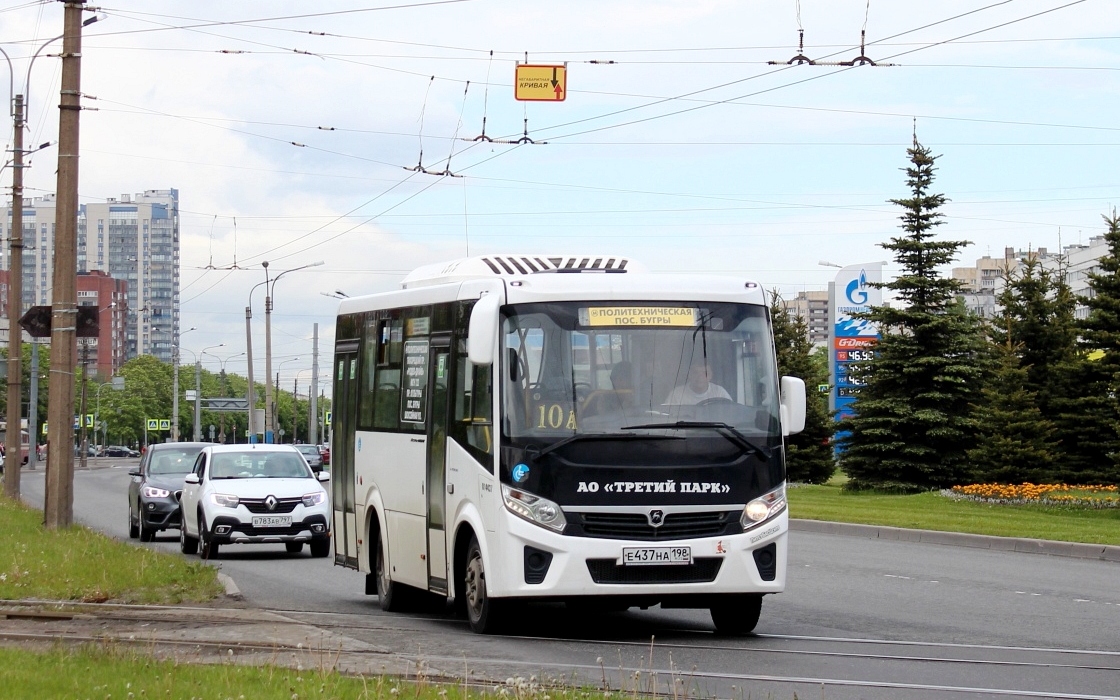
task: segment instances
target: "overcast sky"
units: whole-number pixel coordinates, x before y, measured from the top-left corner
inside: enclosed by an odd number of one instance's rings
[[[887,200],[907,196],[902,169],[913,135],[941,156],[935,190],[949,196],[943,238],[970,241],[957,265],[1012,247],[1057,249],[1102,233],[1101,216],[1120,201],[1120,17],[1115,0],[566,0],[453,0],[442,2],[119,1],[100,9],[101,19],[85,31],[82,64],[80,202],[93,202],[152,189],[179,189],[182,239],[181,305],[184,348],[233,355],[245,349],[244,309],[267,260],[273,273],[322,260],[324,265],[290,273],[277,284],[273,325],[274,368],[283,359],[282,386],[310,365],[312,323],[320,323],[321,369],[329,366],[336,301],[323,295],[338,289],[351,296],[396,288],[403,274],[421,264],[484,253],[603,253],[630,256],[656,271],[717,272],[752,278],[787,295],[824,288],[834,272],[819,261],[846,264],[890,259],[879,245],[898,233],[898,208]],[[13,59],[18,87],[27,77],[28,56],[62,31],[62,3],[0,0],[0,42]],[[60,60],[39,57],[30,80],[29,145],[56,139]],[[563,103],[518,102],[513,95],[515,64],[567,64],[568,92]],[[55,150],[36,153],[25,176],[26,196],[55,192]],[[804,28],[804,56],[826,64],[858,58],[861,30],[866,29],[865,56],[879,66],[786,65],[798,52],[798,28]],[[256,356],[263,347],[263,293],[253,296]],[[227,369],[244,373],[242,357],[229,360]]]

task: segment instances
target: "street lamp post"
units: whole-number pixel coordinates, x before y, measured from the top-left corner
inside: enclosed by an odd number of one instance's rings
[[[200,385],[201,369],[201,356],[208,350],[220,347],[224,347],[225,343],[220,343],[203,349],[196,358],[195,363],[195,403],[193,427],[193,441],[198,443],[201,439],[201,417],[200,413],[201,399],[201,389]]]
[[[279,426],[278,412],[279,394],[279,381],[280,371],[284,364],[299,360],[299,357],[293,357],[279,363],[276,374],[275,399],[277,405],[273,407],[272,417],[274,422],[271,427],[274,433],[276,432]]]
[[[298,389],[299,378],[302,373],[312,371],[312,368],[305,368],[297,372],[293,381],[293,398],[292,439],[295,444],[298,433],[297,412],[299,396]],[[308,425],[309,432],[311,425],[311,419],[309,416]],[[310,431],[309,434],[309,443],[310,441]]]
[[[171,424],[171,438],[172,442],[179,442],[179,371],[180,357],[178,339],[172,347],[173,379],[173,414]],[[179,333],[179,337],[197,329],[192,327]]]
[[[10,247],[8,291],[9,298],[8,315],[10,326],[9,330],[7,424],[12,427],[7,432],[5,449],[8,455],[22,455],[21,425],[22,385],[22,331],[17,322],[23,312],[22,290],[23,250],[23,176],[24,162],[23,136],[26,104],[24,97],[28,96],[31,70],[35,60],[46,46],[63,37],[60,35],[49,40],[40,46],[29,62],[23,95],[15,95],[15,72],[8,54],[0,48],[8,64],[10,79],[9,95],[14,128],[12,165],[13,173],[10,239]],[[20,494],[20,468],[9,469],[5,479],[4,492],[8,497],[18,501]],[[34,458],[29,451],[29,465],[34,465]]]
[[[246,355],[246,352],[241,352],[222,358],[216,355],[204,351],[203,354],[208,354],[219,361],[221,369],[220,375],[222,382],[222,387],[223,395],[228,396],[228,391],[227,378],[225,366],[227,361],[239,356]],[[220,416],[220,420],[219,443],[225,444],[225,435],[224,412]]]
[[[274,441],[273,434],[273,426],[274,416],[270,413],[272,404],[272,389],[269,381],[272,375],[271,362],[271,313],[274,300],[275,284],[287,273],[323,265],[324,261],[318,261],[313,263],[280,272],[274,279],[269,280],[267,263],[263,263],[266,273],[265,322],[265,388],[266,392],[265,403],[265,442],[270,443]]]

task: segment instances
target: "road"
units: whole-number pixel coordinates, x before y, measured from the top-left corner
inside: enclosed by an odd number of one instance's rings
[[[742,639],[717,638],[705,611],[657,610],[578,616],[561,606],[532,606],[507,638],[473,636],[463,620],[434,611],[386,615],[373,597],[363,596],[364,576],[306,555],[290,556],[280,546],[224,547],[215,565],[235,580],[248,602],[386,648],[411,651],[432,669],[495,679],[515,677],[564,678],[595,685],[655,687],[664,693],[687,688],[695,695],[723,697],[906,698],[1120,698],[1120,565],[1106,562],[801,532],[793,532],[787,592],[767,598],[755,636]],[[127,473],[137,460],[120,460],[75,473],[75,514],[77,521],[125,540]],[[26,501],[41,506],[43,473],[24,471],[22,483]],[[149,546],[178,553],[178,531],[170,531]]]

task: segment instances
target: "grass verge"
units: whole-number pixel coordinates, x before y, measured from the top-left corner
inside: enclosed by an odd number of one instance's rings
[[[978,534],[1112,545],[1120,545],[1120,509],[1095,509],[1070,506],[993,504],[951,499],[934,492],[906,495],[843,491],[839,483],[830,482],[824,485],[807,485],[789,489],[790,517],[797,518]]]
[[[52,599],[88,602],[114,601],[132,603],[172,604],[210,600],[223,593],[215,568],[150,549],[132,546],[79,526],[53,531],[43,529],[41,512],[0,497],[0,600]]]

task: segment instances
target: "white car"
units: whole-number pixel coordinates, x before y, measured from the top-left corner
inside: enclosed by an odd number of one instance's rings
[[[285,543],[288,552],[297,553],[309,542],[312,557],[326,557],[330,551],[330,516],[328,494],[322,483],[330,479],[329,471],[314,474],[301,454],[290,445],[260,444],[210,445],[199,453],[192,472],[186,475],[180,505],[180,544],[184,554],[198,553],[204,559],[215,558],[221,544]]]

